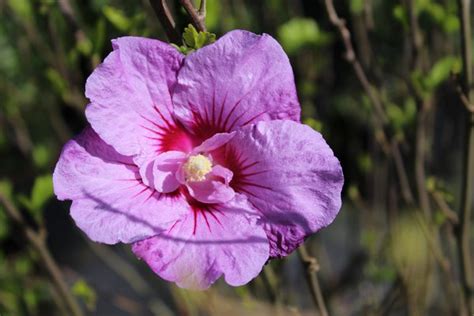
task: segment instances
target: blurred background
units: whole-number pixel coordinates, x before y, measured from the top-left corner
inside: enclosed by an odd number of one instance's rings
[[[465,277],[458,258],[460,224],[467,222],[459,215],[463,192],[470,198],[473,193],[465,190],[463,164],[467,112],[463,93],[461,25],[457,0],[337,0],[332,16],[328,16],[327,5],[331,0],[207,0],[207,29],[219,36],[235,28],[270,34],[280,42],[289,56],[293,67],[301,105],[303,122],[322,133],[341,161],[345,176],[343,207],[335,222],[306,241],[306,249],[319,263],[317,275],[327,310],[332,315],[459,315],[464,312],[462,281]],[[314,302],[307,280],[307,266],[296,252],[285,259],[271,261],[260,276],[244,287],[233,288],[220,281],[206,292],[186,291],[160,279],[134,257],[127,245],[106,246],[90,242],[74,224],[68,213],[70,204],[57,201],[53,195],[51,174],[63,144],[86,126],[84,84],[90,73],[111,50],[110,40],[123,35],[136,35],[168,40],[148,0],[0,0],[0,192],[3,198],[0,208],[0,315],[69,315],[68,307],[44,260],[53,258],[60,278],[85,315],[319,315],[321,311]],[[177,0],[167,1],[180,31],[191,21]],[[353,38],[342,41],[340,31],[345,26]],[[472,240],[473,228],[466,224],[468,239]],[[342,25],[337,15],[347,23]],[[20,219],[12,217],[12,210]]]

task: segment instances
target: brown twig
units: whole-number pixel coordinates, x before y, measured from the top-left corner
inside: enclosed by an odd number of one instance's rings
[[[50,275],[51,279],[57,290],[64,300],[70,311],[72,316],[82,316],[83,314],[76,300],[69,290],[59,267],[53,258],[46,245],[46,235],[44,231],[35,231],[27,224],[19,210],[14,205],[4,194],[0,193],[0,202],[4,207],[7,216],[11,218],[21,229],[31,245],[38,253],[42,263]]]
[[[471,258],[470,243],[471,223],[472,201],[472,194],[474,187],[474,113],[470,112],[467,116],[466,135],[466,140],[464,148],[464,156],[462,179],[462,184],[460,216],[460,222],[457,233],[460,261],[460,268],[462,280],[464,301],[466,310],[469,315],[474,314],[474,289]],[[474,99],[473,75],[472,54],[471,21],[471,0],[458,0],[458,11],[461,21],[461,39],[463,66],[463,93],[467,96],[469,105]]]
[[[381,101],[372,85],[369,81],[357,57],[352,44],[350,32],[346,26],[346,22],[338,16],[332,0],[325,0],[326,9],[331,22],[338,30],[343,41],[346,52],[345,57],[352,66],[359,81],[363,87],[374,106],[376,114],[383,123],[387,122],[387,118]]]
[[[451,223],[456,226],[459,222],[459,218],[455,211],[452,210],[442,195],[440,191],[434,191],[430,193],[433,199],[439,208],[443,213],[449,221]]]
[[[413,204],[413,195],[407,181],[408,177],[406,173],[406,169],[403,164],[401,157],[400,149],[397,143],[390,144],[383,128],[388,121],[384,108],[383,103],[376,89],[370,82],[361,64],[357,58],[351,39],[351,34],[346,25],[346,22],[338,16],[334,6],[333,0],[325,0],[325,5],[330,22],[338,29],[346,51],[345,56],[347,61],[351,64],[358,79],[369,98],[375,110],[374,122],[376,130],[375,137],[387,155],[391,152],[394,154],[397,174],[401,184],[403,193],[402,196],[407,204]]]
[[[321,316],[328,316],[329,314],[327,310],[317,276],[316,274],[319,269],[319,264],[315,257],[310,256],[304,244],[302,244],[298,249],[298,255],[306,270],[307,280],[308,284],[310,288],[313,300],[316,305],[319,309]]]
[[[414,200],[408,179],[404,163],[403,164],[403,159],[399,150],[396,140],[392,140],[392,154],[396,169],[399,176],[400,187],[403,198],[408,204],[413,204]]]
[[[192,21],[192,23],[198,31],[206,32],[206,27],[205,23],[206,13],[206,0],[201,0],[199,8],[199,10],[196,10],[196,9],[192,3],[191,0],[179,0],[181,4],[189,15]]]
[[[150,3],[164,29],[169,41],[176,44],[181,44],[181,37],[179,33],[176,28],[176,24],[171,14],[167,4],[166,0],[150,0]]]
[[[458,94],[459,98],[464,106],[468,112],[473,113],[474,113],[474,104],[472,104],[469,100],[469,99],[463,91],[462,87],[458,85],[457,87],[456,85],[456,91]]]
[[[426,159],[427,133],[428,117],[431,106],[431,97],[423,96],[413,84],[411,79],[407,79],[408,86],[415,99],[418,109],[416,129],[415,150],[415,178],[418,195],[419,205],[426,217],[431,215],[431,207],[429,201],[429,195],[426,186],[426,173],[425,169]],[[422,56],[423,38],[418,21],[418,18],[416,13],[414,0],[406,0],[405,5],[407,9],[409,20],[408,36],[410,43],[411,54],[410,55],[410,67],[409,71],[417,70],[423,73],[425,64]]]

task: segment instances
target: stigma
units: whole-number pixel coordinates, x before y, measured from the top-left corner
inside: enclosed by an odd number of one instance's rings
[[[185,175],[186,181],[203,181],[206,177],[207,174],[211,172],[212,168],[212,163],[210,159],[202,154],[197,154],[199,155],[190,156],[186,162],[183,166],[183,170]]]

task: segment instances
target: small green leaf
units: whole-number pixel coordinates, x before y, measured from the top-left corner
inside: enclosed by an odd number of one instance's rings
[[[51,157],[51,151],[46,147],[48,146],[42,145],[41,144],[34,147],[32,153],[34,163],[36,167],[42,168],[46,167],[50,161]]]
[[[288,54],[294,54],[303,47],[315,45],[323,45],[328,42],[330,38],[329,35],[321,31],[315,20],[307,18],[294,18],[279,27],[278,32],[278,38],[283,47]]]
[[[357,185],[349,185],[348,190],[348,195],[350,199],[354,201],[359,199],[360,197],[360,193],[358,188]]]
[[[351,12],[355,14],[361,14],[364,8],[364,1],[362,0],[351,0],[350,3],[350,8]]]
[[[86,37],[81,39],[76,43],[76,47],[79,52],[83,55],[86,56],[90,56],[93,50],[93,45],[89,38]]]
[[[461,63],[458,57],[449,56],[441,59],[436,62],[426,77],[425,84],[428,89],[433,90],[448,78],[451,72],[459,72],[461,67]]]
[[[68,85],[66,81],[61,75],[58,71],[52,68],[48,68],[46,71],[46,76],[49,81],[54,89],[58,94],[63,95],[67,92],[68,88]]]
[[[118,30],[125,32],[129,30],[131,28],[132,22],[123,12],[122,10],[107,5],[103,7],[102,11],[105,16],[111,24],[115,26]]]
[[[311,118],[307,118],[305,119],[304,119],[303,123],[309,126],[315,130],[319,132],[321,132],[323,128],[323,124],[321,121]]]
[[[188,54],[207,45],[214,43],[216,39],[216,35],[212,33],[208,32],[199,32],[195,29],[193,25],[189,24],[185,29],[182,36],[183,40],[183,45],[179,46],[172,44],[172,46],[179,50],[182,53],[187,55]]]
[[[393,14],[394,18],[400,22],[403,26],[407,26],[408,24],[408,20],[406,11],[403,7],[402,5],[395,5],[393,9]]]
[[[9,0],[8,3],[13,12],[21,18],[26,19],[31,19],[33,14],[32,6],[30,2],[30,0]]]
[[[195,48],[197,46],[196,45],[198,34],[197,30],[195,29],[193,25],[189,24],[185,29],[182,36],[183,38],[183,43],[187,46],[191,48]]]
[[[54,192],[53,189],[53,184],[51,175],[46,175],[37,177],[34,183],[31,194],[31,202],[33,207],[37,210],[41,209],[48,200],[52,197]]]
[[[373,166],[373,163],[371,158],[369,154],[363,153],[357,157],[357,164],[360,169],[363,173],[367,173],[372,170]]]
[[[81,279],[80,279],[73,285],[72,290],[73,294],[82,299],[84,302],[88,310],[93,311],[95,310],[97,301],[97,295],[95,291],[85,280]]]
[[[9,232],[9,223],[6,215],[1,206],[0,207],[0,241],[4,239],[8,236]]]
[[[437,226],[441,226],[442,225],[446,222],[447,218],[447,217],[443,212],[439,211],[436,211],[434,215],[434,222]]]
[[[448,14],[444,20],[442,22],[443,28],[445,32],[449,34],[457,32],[460,28],[460,22],[458,17],[454,14]]]
[[[9,181],[5,179],[1,179],[0,182],[0,193],[4,195],[6,198],[11,199],[12,199],[13,187],[10,181]]]
[[[52,179],[51,175],[38,176],[35,181],[29,198],[23,195],[18,195],[18,200],[30,213],[38,222],[42,222],[42,209],[44,205],[53,195],[53,186]]]

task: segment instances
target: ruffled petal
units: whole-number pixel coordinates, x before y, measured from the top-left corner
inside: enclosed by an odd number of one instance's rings
[[[238,193],[246,194],[250,201],[264,216],[265,227],[271,246],[271,257],[285,256],[295,249],[309,235],[330,224],[336,216],[341,206],[341,192],[343,184],[343,173],[339,162],[320,134],[309,127],[292,121],[272,121],[270,122],[260,122],[255,125],[243,128],[237,132],[233,139],[218,151],[212,154],[217,162],[232,170],[234,174],[231,185]]]
[[[197,182],[187,181],[186,185],[191,196],[200,202],[205,203],[226,203],[235,197],[235,191],[228,185],[234,174],[228,169],[218,165],[213,167],[212,171],[206,176],[206,180]]]
[[[165,195],[150,189],[142,183],[139,172],[138,167],[134,165],[132,159],[118,153],[109,145],[102,141],[91,128],[87,128],[75,139],[70,141],[65,145],[53,175],[53,180],[55,193],[60,200],[73,200],[71,215],[77,224],[92,240],[110,244],[121,242],[128,243],[156,235],[169,228],[169,224],[183,217],[189,210],[186,199],[180,195]]]
[[[176,178],[176,173],[181,165],[186,160],[186,154],[178,151],[169,151],[159,155],[153,160],[140,166],[140,174],[141,174],[145,184],[161,193],[167,193],[175,191],[179,187],[180,183]]]
[[[172,116],[173,108],[171,98],[171,92],[176,82],[177,72],[181,66],[183,55],[171,46],[157,40],[135,37],[124,37],[113,40],[113,50],[88,79],[86,85],[86,95],[91,102],[86,109],[86,116],[93,128],[105,142],[113,146],[119,153],[130,156],[140,154],[158,153],[170,150],[188,150],[192,149],[191,142],[184,130],[177,125]]]
[[[210,138],[202,142],[199,146],[195,147],[192,151],[193,154],[198,154],[202,152],[208,152],[216,149],[222,146],[229,141],[234,136],[234,132],[230,133],[219,133],[214,135]]]
[[[269,35],[258,35],[245,31],[237,30],[228,33],[213,44],[205,47],[187,56],[178,76],[178,83],[174,91],[173,100],[175,107],[175,113],[186,126],[202,139],[206,139],[216,133],[232,131],[242,126],[264,120],[285,119],[300,121],[300,108],[296,93],[293,73],[288,58],[279,44]]]
[[[257,223],[256,212],[242,196],[225,205],[208,206],[204,208],[194,206],[194,214],[191,214],[183,220],[178,222],[167,232],[155,237],[138,242],[133,245],[133,250],[135,254],[146,262],[161,278],[177,283],[179,287],[194,289],[206,289],[212,284],[223,274],[227,283],[234,286],[244,285],[257,276],[268,258],[269,247],[266,235],[262,227]]]

